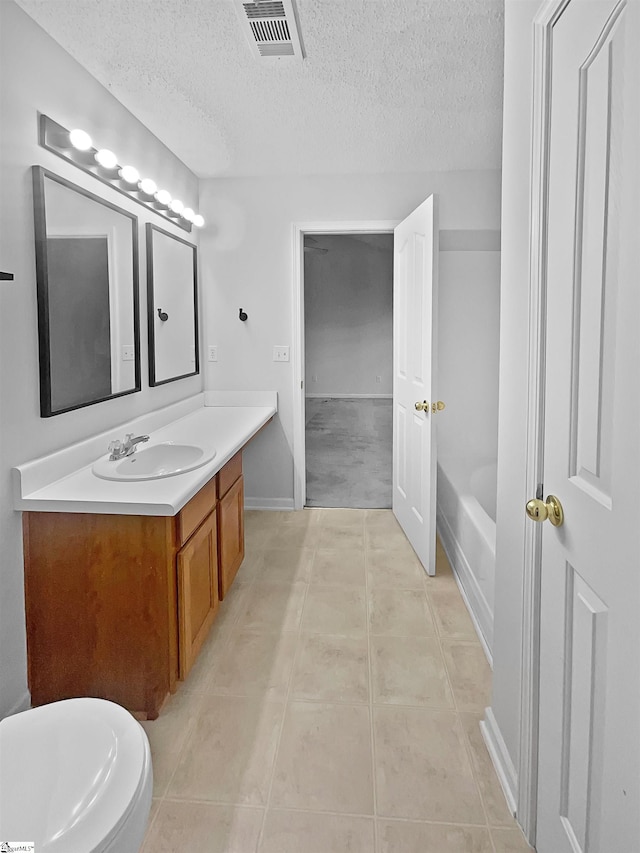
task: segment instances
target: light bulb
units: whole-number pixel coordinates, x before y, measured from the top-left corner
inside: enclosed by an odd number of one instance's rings
[[[194,211],[190,208],[185,208],[182,213],[183,218],[189,222],[193,222],[195,215]]]
[[[170,193],[166,190],[159,190],[155,195],[156,200],[161,204],[168,207],[171,202],[171,197]]]
[[[110,170],[114,169],[117,165],[117,157],[113,152],[107,149],[100,149],[95,155],[95,159],[98,164],[104,168]]]
[[[92,148],[92,140],[88,133],[80,129],[75,129],[69,132],[69,138],[73,147],[80,151],[86,151]]]
[[[140,178],[138,170],[132,166],[124,166],[119,170],[119,174],[123,181],[130,184],[137,184]]]
[[[139,182],[139,187],[142,192],[148,195],[154,195],[157,190],[157,185],[153,180],[149,178],[145,178]]]
[[[203,227],[205,223],[205,221],[202,215],[198,214],[196,214],[193,220],[193,224],[197,227]]]
[[[181,214],[184,209],[184,204],[179,199],[175,199],[171,201],[169,206],[172,211],[177,214]]]

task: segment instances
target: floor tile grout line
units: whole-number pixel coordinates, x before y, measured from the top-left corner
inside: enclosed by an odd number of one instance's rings
[[[284,699],[284,707],[275,749],[262,823],[255,851],[260,851],[263,844],[265,828],[271,805],[272,794],[285,724],[290,703],[290,697],[298,660],[301,650],[301,642],[303,617],[310,585],[307,582],[300,610],[297,634],[296,645]],[[315,559],[317,548],[313,548],[314,552],[311,562],[311,573],[313,570],[313,563]]]
[[[378,795],[377,772],[377,757],[374,724],[374,700],[373,663],[370,624],[370,606],[368,562],[368,555],[366,545],[367,534],[365,521],[365,547],[364,552],[365,574],[366,633],[367,641],[367,646],[369,693],[369,717],[371,752],[373,800],[374,826],[374,849],[377,853],[380,845],[378,831]]]

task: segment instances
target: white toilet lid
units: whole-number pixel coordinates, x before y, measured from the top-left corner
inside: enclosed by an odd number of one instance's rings
[[[15,715],[0,722],[0,837],[35,842],[35,849],[41,853],[92,853],[100,850],[117,833],[129,814],[150,767],[148,741],[140,724],[121,706],[101,699],[81,698],[60,701]]]

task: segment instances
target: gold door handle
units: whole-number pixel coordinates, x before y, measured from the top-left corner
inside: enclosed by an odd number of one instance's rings
[[[429,402],[425,400],[426,401],[420,402],[416,402],[415,405],[415,409],[418,411],[423,411],[428,412],[430,407],[430,406]]]
[[[553,495],[549,495],[545,501],[535,498],[528,501],[526,505],[526,514],[532,521],[542,522],[548,519],[552,525],[558,527],[562,525],[564,520],[564,514],[562,505],[558,498]]]
[[[432,403],[432,412],[435,413],[438,411],[441,411],[445,409],[445,403],[441,401],[437,401],[437,402]]]

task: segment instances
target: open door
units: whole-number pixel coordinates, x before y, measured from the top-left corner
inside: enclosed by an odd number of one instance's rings
[[[563,4],[553,23],[550,46],[550,92],[546,268],[546,333],[543,480],[526,507],[531,521],[546,521],[541,528],[538,796],[536,849],[541,853],[631,853],[640,849],[640,670],[638,666],[640,583],[639,573],[640,543],[640,407],[638,318],[640,311],[638,236],[640,223],[638,151],[640,147],[640,9],[637,3],[613,0],[592,3],[573,1]]]
[[[393,484],[392,507],[395,515],[428,574],[435,575],[436,497],[436,414],[441,406],[436,397],[437,345],[436,329],[437,311],[437,214],[435,200],[433,194],[394,229],[394,291],[393,302],[394,324],[393,365]]]

